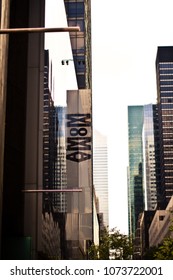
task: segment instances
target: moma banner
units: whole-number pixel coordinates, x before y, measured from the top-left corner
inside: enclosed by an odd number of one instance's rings
[[[82,189],[82,192],[70,192],[67,196],[67,209],[66,232],[67,239],[73,243],[75,248],[76,248],[78,242],[81,249],[85,251],[87,242],[87,240],[92,240],[92,129],[91,106],[91,90],[75,90],[71,91],[67,91],[67,103],[66,126],[66,150],[67,172],[67,189]]]

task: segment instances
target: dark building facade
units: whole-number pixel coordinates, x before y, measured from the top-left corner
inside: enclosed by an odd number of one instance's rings
[[[66,249],[66,234],[65,229],[66,213],[66,199],[65,194],[63,191],[67,186],[67,182],[63,183],[63,178],[62,173],[65,173],[66,162],[65,161],[65,145],[62,152],[61,145],[62,135],[65,139],[65,125],[63,120],[65,112],[64,107],[56,107],[52,98],[52,84],[51,65],[51,61],[49,61],[49,51],[45,50],[44,78],[43,117],[43,187],[44,191],[43,195],[42,236],[42,250],[40,253],[40,257],[48,259],[66,259],[67,250]],[[50,191],[52,192],[46,192],[46,190]],[[56,192],[58,190],[61,192]]]
[[[140,161],[138,168],[138,175],[135,175],[134,178],[134,214],[137,219],[139,215],[144,209],[144,201],[143,184],[143,175],[142,168],[142,164]],[[137,227],[137,222],[136,225]]]
[[[156,207],[147,209],[148,210],[155,210],[159,207],[160,199],[160,188],[161,184],[160,175],[161,177],[160,168],[160,146],[161,146],[159,128],[159,122],[158,105],[156,104],[152,106],[153,110],[153,120],[154,138],[154,150],[155,166],[154,170],[155,174],[156,192]]]
[[[68,254],[72,247],[66,248],[66,234],[65,229],[70,226],[64,213],[54,211],[51,194],[40,195],[37,191],[44,189],[56,188],[54,173],[56,166],[56,140],[56,114],[47,84],[44,90],[44,80],[46,84],[48,76],[44,67],[44,62],[48,63],[48,58],[44,51],[44,33],[20,33],[1,37],[0,43],[3,49],[0,53],[2,71],[4,75],[2,81],[7,87],[0,90],[6,96],[1,104],[3,115],[0,119],[2,134],[5,130],[5,144],[0,142],[2,171],[0,183],[0,196],[1,242],[1,259],[29,259],[54,258],[68,259],[72,257]],[[80,34],[70,33],[79,89],[91,89],[91,62],[90,1],[65,1],[66,6],[75,8],[78,12],[68,17],[69,26],[77,25],[78,20],[80,22],[81,30]],[[1,26],[5,28],[44,27],[45,2],[40,0],[12,0],[1,0],[0,5],[6,3],[1,20],[7,19],[7,23]],[[80,254],[82,258],[87,258],[88,239],[92,241],[92,211],[88,214],[81,216],[80,225],[82,229],[80,240],[80,248],[86,248]],[[89,230],[88,238],[83,238],[82,234]],[[92,200],[89,192],[90,209],[92,210]],[[79,200],[82,209],[88,206]],[[90,228],[86,230],[86,220]],[[10,15],[9,26],[8,23],[8,11]],[[90,191],[93,185],[91,180]]]
[[[160,150],[160,183],[158,197],[158,208],[165,209],[166,206],[170,199],[173,194],[173,167],[172,163],[173,159],[173,47],[158,47],[157,55],[156,60],[156,67],[157,89],[158,115],[159,121],[159,128]]]
[[[0,190],[2,195],[1,220],[2,231],[1,240],[2,247],[1,254],[1,259],[37,259],[41,248],[42,199],[42,197],[35,194],[28,194],[24,192],[25,190],[42,188],[42,142],[43,138],[42,131],[43,94],[44,78],[44,34],[34,34],[22,33],[1,36],[1,43],[8,36],[9,42],[8,46],[3,44],[4,51],[6,50],[6,59],[7,71],[4,76],[4,82],[6,85],[6,97],[4,97],[3,105],[6,110],[5,115],[5,140],[4,147],[1,147],[1,153],[4,151],[3,167],[2,170],[3,185]],[[8,1],[3,0],[1,3],[2,7],[6,5],[0,20],[6,18],[8,10],[10,15],[9,25],[3,27],[15,28],[44,26],[44,1],[27,0],[25,1],[20,0]],[[5,65],[1,70],[5,73]],[[5,91],[1,87],[1,94]]]
[[[133,245],[133,259],[145,259],[147,251],[149,248],[149,228],[150,226],[155,213],[155,211],[149,210],[145,211],[144,211],[139,215],[137,225],[135,236],[135,239]]]
[[[167,229],[165,225],[161,231],[159,221],[166,224],[166,218],[162,215],[171,199],[173,192],[173,118],[173,47],[165,46],[167,47],[158,47],[156,59],[156,70],[157,92],[157,104],[152,106],[153,114],[153,123],[154,143],[149,142],[149,138],[146,134],[144,138],[145,144],[148,140],[148,151],[146,152],[146,144],[145,146],[145,152],[147,156],[151,160],[147,166],[150,167],[151,173],[148,171],[143,176],[150,179],[151,186],[156,186],[156,204],[155,199],[153,195],[153,205],[152,202],[152,196],[147,196],[146,199],[147,210],[140,214],[136,231],[136,236],[134,244],[134,258],[147,258],[147,251],[158,235],[160,239],[165,235],[163,234]],[[148,131],[152,131],[150,126]],[[153,206],[155,207],[149,207],[149,205]],[[159,212],[161,217],[159,219]],[[152,174],[151,178],[148,177]],[[152,225],[150,229],[150,224]],[[149,243],[149,238],[151,242]]]
[[[78,86],[79,89],[91,89],[92,85],[91,78],[91,25],[91,0],[64,0],[66,11],[67,16],[68,26],[80,26],[80,32],[75,33],[71,32],[70,35],[72,50],[76,73]]]

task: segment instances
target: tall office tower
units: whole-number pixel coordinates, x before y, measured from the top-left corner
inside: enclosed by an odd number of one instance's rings
[[[134,239],[139,214],[144,211],[144,203],[143,182],[143,171],[142,173],[143,165],[143,147],[142,142],[143,120],[143,110],[144,112],[143,106],[128,106],[128,138],[129,154],[128,183],[128,205],[129,227],[129,233]]]
[[[66,142],[65,135],[65,123],[66,107],[63,107],[60,106],[56,107],[56,114],[58,119],[57,132],[56,130],[57,148],[56,146],[57,152],[57,159],[55,167],[55,188],[61,190],[66,189],[67,187],[67,181],[66,160],[66,147],[65,140]],[[56,212],[65,213],[67,209],[67,205],[66,196],[65,192],[59,192],[61,193],[57,193],[53,194],[53,206]]]
[[[160,150],[160,146],[158,122],[158,109],[157,105],[148,104],[150,105],[138,106],[128,106],[129,130],[129,159],[128,176],[129,216],[129,232],[133,238],[133,259],[139,259],[144,249],[142,244],[144,236],[146,241],[145,245],[148,246],[147,239],[148,238],[147,229],[143,234],[142,227],[148,229],[150,224],[152,215],[157,207],[158,191],[160,180],[160,158],[159,154]],[[148,214],[150,218],[145,220],[144,226],[140,217],[148,216]]]
[[[56,164],[58,159],[57,154],[57,139],[58,121],[58,117],[51,94],[51,85],[52,77],[51,72],[49,67],[50,63],[49,58],[49,51],[45,49],[44,77],[43,114],[43,188],[45,191],[42,196],[43,198],[43,206],[42,213],[43,211],[42,220],[42,245],[41,256],[44,256],[44,258],[51,259],[52,257],[60,259],[61,257],[61,239],[60,241],[61,231],[59,224],[60,220],[56,213],[54,205],[54,197],[58,194],[53,192],[49,193],[48,191],[56,188],[56,176],[55,178],[56,170]]]
[[[44,77],[44,98],[43,115],[43,188],[46,189],[54,189],[55,187],[55,166],[57,159],[57,147],[56,130],[58,129],[57,124],[57,116],[53,100],[51,94],[51,90],[49,87],[49,54],[48,50],[45,50],[45,54]],[[44,193],[43,196],[43,207],[47,209],[48,213],[51,209],[52,197],[54,195],[50,195],[50,193]]]
[[[80,26],[80,32],[75,33],[71,32],[70,35],[73,56],[75,67],[77,79],[78,87],[80,89],[91,89],[92,85],[91,78],[91,0],[64,0],[65,4],[66,12],[67,16],[68,26]]]
[[[150,105],[144,105],[143,110],[144,110],[143,125],[143,160],[144,164],[143,165],[144,179],[145,201],[145,210],[152,210],[156,209],[157,203],[157,184],[156,163],[156,155],[155,136],[155,131],[156,125],[158,122],[157,114],[156,105],[148,104]]]
[[[103,225],[101,226],[108,227],[109,225],[109,218],[108,197],[108,155],[107,138],[96,130],[94,130],[93,137],[93,179],[96,197],[98,198],[98,203],[99,207],[98,212],[103,214]]]
[[[173,194],[173,133],[173,47],[158,47],[156,61],[156,68],[157,90],[157,99],[158,105],[159,125],[160,147],[160,186],[158,198],[158,208],[165,208],[170,199]]]

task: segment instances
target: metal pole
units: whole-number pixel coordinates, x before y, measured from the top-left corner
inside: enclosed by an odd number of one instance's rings
[[[0,29],[0,34],[4,34],[17,33],[39,33],[44,32],[42,33],[51,32],[78,32],[80,31],[80,27],[76,26],[77,27],[60,27],[48,28],[44,27],[32,28],[16,28],[4,29]]]

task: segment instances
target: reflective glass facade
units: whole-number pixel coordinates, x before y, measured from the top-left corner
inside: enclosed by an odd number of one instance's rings
[[[58,128],[56,132],[57,148],[56,146],[57,152],[57,159],[55,167],[55,188],[61,190],[66,189],[67,187],[67,183],[66,162],[66,156],[65,135],[65,123],[66,107],[65,107],[57,106],[59,107],[55,107],[57,116],[57,126]],[[66,193],[64,192],[59,192],[61,193],[57,193],[53,194],[53,205],[55,209],[56,212],[65,213],[67,208]]]
[[[160,181],[160,139],[158,119],[158,105],[148,104],[150,105],[138,106],[129,106],[128,109],[129,142],[129,156],[128,179],[128,198],[129,220],[129,232],[134,238],[138,217],[139,219],[139,214],[145,210],[155,210],[159,199]]]
[[[157,179],[156,172],[155,143],[154,130],[155,126],[154,125],[154,121],[156,122],[157,120],[154,108],[157,106],[150,104],[148,105],[144,105],[144,118],[143,135],[143,139],[144,161],[144,176],[145,198],[145,210],[153,210],[156,208],[157,202]]]
[[[140,211],[141,213],[144,209],[144,204],[143,181],[143,174],[142,170],[143,166],[143,148],[142,141],[143,119],[143,106],[128,106],[128,136],[129,154],[128,183],[128,204],[129,226],[129,234],[134,236],[137,225],[137,222]]]
[[[156,67],[157,89],[158,106],[159,120],[159,126],[160,148],[160,181],[161,183],[159,193],[159,207],[164,209],[173,194],[173,47],[158,47],[157,55],[156,60]]]

